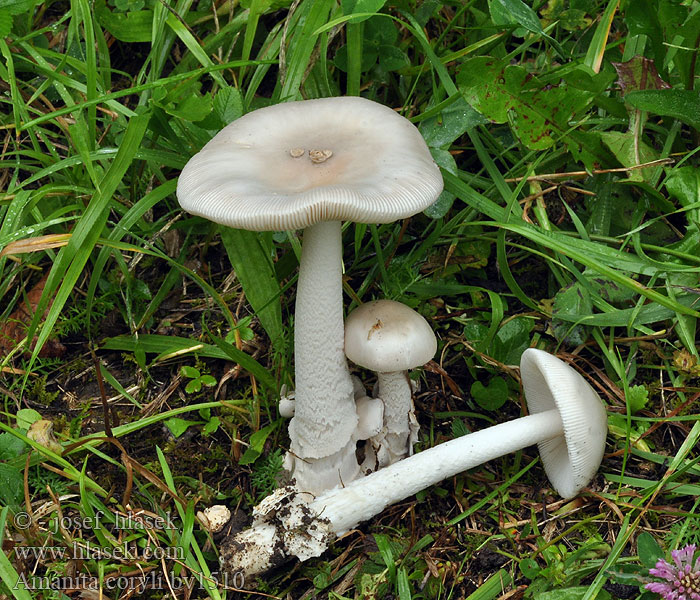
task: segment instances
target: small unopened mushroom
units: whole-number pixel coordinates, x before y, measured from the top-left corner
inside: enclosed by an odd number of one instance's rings
[[[403,304],[390,300],[379,300],[363,304],[350,313],[345,323],[345,352],[347,357],[356,364],[376,372],[378,381],[376,396],[384,403],[384,430],[370,439],[365,452],[364,470],[375,471],[412,454],[412,447],[417,438],[418,426],[415,418],[411,385],[406,371],[423,365],[433,358],[437,348],[436,337],[426,320],[420,314]]]
[[[358,424],[356,434],[356,440],[370,440],[381,433],[383,429],[385,407],[381,399],[364,396],[356,400],[356,409],[358,416]]]
[[[391,505],[447,478],[491,460],[534,444],[538,445],[543,465],[553,487],[564,498],[574,497],[588,484],[595,474],[602,460],[607,430],[606,411],[599,397],[581,375],[556,357],[540,350],[527,349],[521,357],[521,377],[530,415],[462,436],[414,455],[350,483],[344,487],[330,490],[312,500],[304,510],[303,540],[309,541],[309,532],[313,532],[313,542],[304,546],[303,561],[313,550],[319,556],[330,538],[347,532]],[[227,540],[221,548],[223,570],[253,575],[278,564],[286,558],[298,556],[289,540],[292,527],[282,516],[283,511],[276,510],[276,520],[255,520],[252,528]],[[252,549],[255,539],[265,539],[264,546]],[[246,552],[240,551],[244,540]]]
[[[290,418],[294,416],[295,408],[295,395],[294,391],[288,391],[287,387],[284,383],[280,390],[280,398],[278,408],[280,416],[286,418]]]
[[[211,533],[217,533],[223,529],[226,524],[231,520],[231,512],[225,505],[214,505],[207,508],[203,511],[198,511],[197,516]]]

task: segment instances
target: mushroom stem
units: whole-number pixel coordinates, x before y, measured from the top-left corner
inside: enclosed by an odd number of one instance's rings
[[[380,453],[378,466],[382,468],[412,454],[412,445],[417,433],[417,428],[411,424],[416,423],[411,388],[407,371],[394,371],[396,372],[377,373],[377,397],[384,402],[384,425],[386,432],[382,438],[388,452],[386,456]]]
[[[537,443],[555,438],[563,434],[563,426],[558,410],[553,409],[538,414],[526,416],[454,439],[404,459],[367,476],[353,481],[343,488],[329,490],[311,502],[310,507],[321,517],[329,520],[333,533],[341,535],[382,511],[387,507],[445,479],[499,457]]]
[[[340,220],[315,223],[304,230],[295,308],[295,401],[294,416],[288,425],[291,445],[287,463],[301,490],[316,493],[352,480],[358,472],[353,435],[358,424],[354,400],[353,384],[344,353],[344,330],[342,296],[342,241]]]
[[[354,528],[361,522],[379,514],[387,507],[447,478],[519,449],[563,435],[563,425],[558,409],[551,410],[523,417],[454,439],[399,461],[364,477],[356,479],[345,486],[329,490],[312,500],[305,511],[304,531],[292,537],[292,526],[279,517],[291,502],[287,496],[277,509],[268,513],[275,516],[272,520],[267,517],[254,522],[253,527],[228,541],[222,551],[222,567],[228,572],[241,572],[250,577],[280,563],[282,559],[297,556],[290,541],[300,536],[305,542],[303,560],[312,556],[319,556],[325,549],[329,540]],[[311,543],[317,544],[312,554],[308,549]],[[275,528],[274,534],[270,528],[272,524]]]

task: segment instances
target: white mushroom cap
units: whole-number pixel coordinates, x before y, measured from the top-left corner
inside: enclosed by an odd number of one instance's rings
[[[554,356],[541,350],[529,348],[522,354],[520,368],[524,392],[530,413],[535,414],[555,409],[559,412],[565,435],[537,443],[544,468],[552,485],[562,497],[569,498],[574,496],[592,480],[602,460],[607,432],[607,418],[605,408],[598,395],[578,372]]]
[[[422,365],[431,360],[437,349],[437,340],[427,321],[418,313],[404,304],[389,300],[379,300],[366,303],[355,309],[347,318],[345,328],[345,353],[348,358],[358,365],[376,372],[392,372],[408,370]]]
[[[302,229],[320,221],[348,220],[367,223],[387,223],[416,214],[434,202],[444,187],[441,174],[417,128],[390,108],[359,97],[336,97],[278,104],[248,113],[223,129],[197,154],[187,163],[178,180],[177,195],[181,206],[189,212],[228,226],[258,231]]]

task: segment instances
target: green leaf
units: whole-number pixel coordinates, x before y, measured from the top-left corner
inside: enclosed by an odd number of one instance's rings
[[[180,17],[179,19],[176,12],[164,11],[165,15],[165,22],[203,67],[212,67],[214,64],[208,53],[203,49],[191,30],[185,22]],[[222,88],[228,85],[222,75],[217,71],[212,71],[211,76]]]
[[[601,138],[606,146],[610,149],[615,156],[624,167],[630,167],[656,160],[658,156],[654,149],[636,138],[635,134],[609,131],[600,133]],[[633,169],[628,172],[628,179],[632,181],[638,181],[651,180],[654,174],[655,169],[651,167],[644,169]]]
[[[530,339],[530,333],[533,327],[533,323],[530,319],[522,317],[517,317],[504,323],[497,332],[490,349],[492,356],[501,362],[507,365],[515,365],[519,364],[520,358],[525,349],[529,347]]]
[[[212,106],[212,98],[208,95],[200,95],[196,93],[192,93],[176,104],[172,104],[163,109],[172,116],[180,118],[184,121],[193,122],[199,121],[206,117],[211,112]]]
[[[454,194],[444,189],[434,203],[425,209],[424,213],[430,218],[435,219],[445,216],[451,207],[455,198]],[[438,166],[453,174],[457,174],[457,166],[454,157],[446,150],[439,148],[431,147],[430,150],[432,156]]]
[[[687,314],[696,318],[700,316],[697,310],[687,307],[683,303],[662,294],[630,278],[629,274],[624,274],[622,270],[632,273],[660,274],[659,264],[647,259],[642,258],[588,241],[565,236],[557,232],[542,231],[527,224],[511,222],[496,224],[504,229],[517,232],[531,240],[582,263],[591,270],[623,287],[628,289],[678,313]],[[670,263],[664,263],[664,276],[666,272],[682,272],[690,269]]]
[[[434,203],[424,210],[425,215],[432,219],[438,219],[443,217],[448,213],[454,202],[455,195],[445,190],[444,189]]]
[[[230,261],[242,286],[249,303],[255,312],[272,343],[278,350],[283,342],[283,333],[280,298],[280,288],[271,258],[273,245],[271,236],[255,232],[223,227],[219,227],[221,238]]]
[[[51,334],[54,325],[58,319],[79,277],[84,274],[85,265],[91,256],[113,206],[112,201],[117,188],[122,182],[126,172],[131,165],[140,146],[148,124],[150,113],[144,113],[131,118],[124,134],[118,151],[101,181],[100,188],[96,190],[72,231],[68,245],[62,248],[54,261],[42,295],[27,335],[33,337],[42,315],[46,315],[31,357],[30,365],[34,363],[41,348]],[[49,307],[49,301],[53,296],[53,304]]]
[[[249,446],[239,461],[239,465],[245,465],[253,463],[262,454],[266,440],[278,424],[273,423],[253,433],[249,439]]]
[[[412,597],[408,574],[405,567],[400,567],[397,572],[396,587],[398,594],[399,600],[411,600]]]
[[[182,366],[180,369],[180,374],[185,377],[192,379],[200,377],[200,372],[197,368],[190,366]]]
[[[23,500],[24,480],[22,472],[18,469],[8,465],[0,463],[0,504],[8,506],[16,506],[21,504]]]
[[[364,38],[368,41],[373,42],[377,45],[394,45],[398,38],[398,32],[396,27],[391,19],[381,16],[374,16],[365,22],[364,27]]]
[[[201,378],[196,378],[187,383],[185,388],[185,392],[189,394],[198,392],[201,390],[202,384]]]
[[[607,43],[613,18],[618,7],[620,0],[609,0],[605,10],[599,19],[592,40],[591,40],[583,63],[597,74],[600,70]]]
[[[459,98],[436,116],[427,118],[420,123],[419,129],[429,147],[441,147],[449,145],[471,128],[488,123],[487,119],[468,104],[464,98]]]
[[[173,417],[164,421],[164,423],[168,428],[171,432],[175,438],[179,438],[190,427],[199,423],[200,422],[191,421],[183,419],[177,417]]]
[[[462,419],[455,419],[451,425],[451,431],[454,438],[460,437],[471,433],[469,429]]]
[[[695,90],[669,89],[651,90],[634,91],[625,95],[625,101],[637,109],[644,110],[656,115],[675,118],[700,131],[700,92]]]
[[[652,535],[647,532],[641,532],[637,539],[637,549],[640,561],[648,569],[654,567],[659,559],[663,558],[665,553]]]
[[[489,5],[492,20],[495,25],[517,26],[525,28],[529,32],[542,35],[543,31],[540,22],[535,12],[521,0],[490,0]]]
[[[624,15],[624,19],[628,29],[630,39],[636,36],[646,36],[650,42],[653,57],[657,64],[662,65],[666,56],[667,50],[664,46],[664,32],[659,17],[660,6],[658,0],[636,0],[625,5]]]
[[[635,564],[616,564],[614,570],[607,571],[614,583],[633,586],[641,586],[648,582],[648,572],[651,567]],[[644,595],[639,598],[644,600]],[[644,531],[642,535],[648,533]]]
[[[682,207],[696,206],[688,211],[688,220],[700,221],[700,172],[697,168],[689,166],[676,168],[671,171],[665,182],[666,188],[670,196],[676,198]]]
[[[534,580],[540,572],[541,568],[537,562],[537,561],[531,558],[524,558],[519,561],[519,568],[523,575],[529,579]]]
[[[152,37],[153,17],[154,14],[152,10],[146,10],[124,13],[113,12],[107,6],[105,0],[96,0],[93,4],[94,9],[97,20],[100,25],[117,39],[123,42],[136,43],[151,42]]]
[[[363,72],[370,70],[375,64],[379,56],[379,52],[378,48],[372,45],[366,45],[363,49],[361,60],[360,69]],[[348,46],[343,44],[337,51],[334,57],[333,62],[337,68],[344,72],[348,72]]]
[[[216,385],[217,381],[213,376],[206,374],[204,375],[203,375],[199,378],[203,386],[212,387]]]
[[[4,38],[9,36],[12,30],[13,21],[12,16],[10,12],[6,10],[0,9],[0,38]]]
[[[476,319],[469,319],[464,323],[463,334],[466,340],[473,344],[478,345],[486,339],[489,329],[482,321],[475,318]]]
[[[242,116],[243,112],[243,100],[240,91],[236,88],[229,86],[219,90],[216,95],[213,102],[213,110],[221,123],[221,127],[227,125]]]
[[[629,387],[627,397],[627,402],[630,408],[631,414],[635,414],[644,409],[648,401],[649,392],[645,385],[637,385]]]
[[[216,431],[219,427],[221,423],[220,417],[213,417],[208,421],[202,429],[202,435],[210,435]]]
[[[28,12],[33,9],[38,0],[0,0],[0,10],[5,11],[11,15],[19,15]]]
[[[470,391],[472,396],[479,406],[485,410],[494,411],[499,409],[507,401],[508,395],[508,387],[506,381],[499,376],[494,376],[485,387],[480,381],[475,381],[472,385]]]
[[[389,573],[389,580],[393,582],[396,578],[396,559],[395,559],[393,546],[390,541],[388,535],[375,533],[373,536],[377,545],[381,557]]]
[[[42,419],[42,415],[34,409],[21,409],[17,411],[15,416],[18,429],[27,430],[33,423]]]
[[[552,312],[553,316],[552,325],[555,337],[559,342],[574,346],[584,343],[588,338],[588,329],[580,324],[571,324],[584,319],[593,312],[593,307],[589,292],[577,282],[561,290],[555,295]],[[565,315],[566,319],[562,320]]]
[[[466,61],[458,73],[457,82],[467,102],[474,108],[488,118],[499,123],[509,122],[518,138],[530,149],[542,150],[552,146],[569,132],[571,118],[583,110],[591,101],[594,96],[591,92],[570,87],[564,81],[559,85],[546,85],[522,67],[503,62],[491,57],[481,56]]]
[[[199,90],[200,86],[200,82],[194,81],[189,84],[177,88],[169,93],[163,88],[159,88],[154,91],[152,99],[153,103],[161,108],[170,115],[188,122],[197,122],[202,120],[209,115],[212,109],[213,101],[211,95],[207,94],[202,95]]]
[[[287,63],[288,69],[283,83],[275,97],[285,101],[301,98],[300,89],[310,63],[311,57],[320,33],[319,29],[328,22],[328,16],[332,3],[322,0],[308,0],[300,4],[295,13],[300,23],[290,41],[287,53]]]
[[[395,46],[385,45],[380,45],[378,50],[380,67],[387,71],[396,71],[401,69],[410,65],[410,61],[405,52]]]
[[[567,31],[578,31],[588,29],[592,23],[592,19],[586,15],[586,11],[580,8],[566,8],[568,2],[565,4],[563,0],[554,0],[549,2],[540,9],[540,13],[545,27],[555,22]]]
[[[26,446],[22,439],[8,432],[0,433],[0,461],[6,461],[17,457],[22,454]]]

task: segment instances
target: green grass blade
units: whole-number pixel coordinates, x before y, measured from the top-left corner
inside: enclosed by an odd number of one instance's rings
[[[617,10],[619,4],[619,0],[609,0],[606,8],[598,23],[592,40],[583,63],[595,72],[599,72],[602,62],[614,15]]]
[[[44,292],[31,325],[28,330],[28,337],[32,338],[42,317],[55,291],[56,296],[47,314],[43,327],[39,332],[30,363],[35,361],[41,348],[51,334],[52,329],[57,320],[101,233],[109,213],[111,198],[131,164],[148,126],[149,114],[144,114],[131,120],[124,135],[122,144],[113,162],[104,177],[101,191],[95,193],[82,217],[75,227],[68,245],[61,250],[47,280]]]
[[[326,23],[331,6],[331,3],[324,0],[304,0],[296,10],[299,14],[299,22],[302,26],[295,30],[289,43],[285,78],[279,94],[279,100],[286,101],[301,98],[300,89],[310,61],[312,53],[318,39],[319,34],[314,32]]]
[[[214,337],[216,345],[207,344],[184,338],[151,334],[142,334],[137,338],[125,335],[108,338],[103,343],[102,348],[109,350],[127,351],[132,352],[139,348],[148,353],[156,353],[159,358],[163,357],[180,356],[190,353],[205,357],[232,360],[254,375],[262,383],[272,389],[277,389],[276,379],[260,363],[234,346]]]

